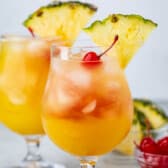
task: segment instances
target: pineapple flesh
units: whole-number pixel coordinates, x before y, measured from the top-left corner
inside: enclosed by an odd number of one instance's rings
[[[156,129],[161,127],[168,123],[168,117],[163,109],[161,108],[155,103],[149,100],[145,99],[135,99],[134,101],[134,105],[138,110],[143,111],[144,115],[148,118],[153,128]]]
[[[128,155],[133,155],[135,147],[134,141],[135,142],[138,144],[142,138],[143,136],[143,134],[141,124],[137,116],[138,115],[134,115],[134,118],[132,127],[130,131],[124,140],[118,145],[117,146],[115,149],[117,151],[123,154]]]
[[[148,119],[144,114],[143,112],[139,110],[134,106],[134,117],[132,127],[129,133],[123,141],[116,147],[116,151],[117,151],[124,154],[129,155],[133,155],[134,153],[135,148],[135,144],[133,143],[139,144],[141,140],[144,136],[144,131],[147,130],[147,127],[153,128],[152,127],[150,122],[149,121],[147,126],[146,124],[146,121],[148,121]]]
[[[139,15],[128,15],[118,14],[114,14],[109,16],[102,21],[95,21],[91,26],[84,29],[84,30],[91,38],[97,45],[102,46],[103,50],[109,46],[117,33],[119,36],[119,40],[111,52],[107,53],[110,55],[118,57],[120,64],[122,68],[125,68],[137,51],[143,44],[144,42],[152,31],[154,29],[157,27],[157,24],[151,21],[146,19]]]
[[[148,131],[146,130],[153,130],[158,129],[168,123],[168,116],[167,116],[165,111],[152,101],[144,99],[134,99],[134,118],[131,130],[130,131],[126,138],[116,147],[116,151],[128,155],[132,155],[134,154],[135,146],[134,142],[136,142],[138,144],[147,133],[148,135]]]
[[[58,1],[54,1],[54,2],[46,6],[40,8],[31,14],[24,22],[24,26],[30,29],[31,28],[35,34],[36,35],[42,37],[58,37],[65,41],[69,42],[69,45],[73,44],[73,43],[79,34],[82,29],[88,22],[95,13],[97,9],[94,5],[87,3],[76,1],[70,1],[64,2]]]

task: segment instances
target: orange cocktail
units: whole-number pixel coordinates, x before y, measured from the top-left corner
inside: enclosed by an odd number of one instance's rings
[[[79,156],[95,156],[104,154],[112,150],[127,134],[131,126],[132,122],[133,111],[131,95],[122,69],[120,68],[117,60],[115,57],[103,56],[102,60],[97,62],[82,62],[81,59],[88,49],[89,48],[74,48],[59,47],[53,46],[53,52],[50,71],[48,81],[45,92],[43,102],[43,120],[44,128],[50,139],[57,145],[64,150],[72,154]]]
[[[50,62],[50,47],[53,41],[59,45],[63,44],[59,39],[53,38],[45,38],[45,39],[26,37],[27,36],[6,35],[0,39],[0,120],[2,123],[13,131],[24,136],[27,144],[27,154],[23,160],[24,161],[13,167],[53,167],[44,161],[40,155],[39,151],[40,143],[40,138],[44,133],[41,120],[41,101],[42,97],[48,74]]]
[[[40,114],[41,112],[41,97],[43,93],[44,88],[48,73],[50,60],[50,49],[51,41],[45,39],[31,38],[23,36],[12,36],[14,35],[1,38],[0,45],[0,107],[0,119],[2,122],[4,124],[12,130],[20,134],[27,135],[39,134],[43,134],[44,132],[42,127]]]

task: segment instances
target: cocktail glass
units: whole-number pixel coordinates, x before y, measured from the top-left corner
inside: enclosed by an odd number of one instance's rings
[[[15,167],[24,167],[24,168],[33,166],[33,168],[39,168],[43,167],[47,168],[52,166],[45,162],[43,160],[39,152],[40,143],[40,139],[44,134],[44,133],[41,121],[41,97],[42,97],[48,73],[50,61],[50,46],[53,41],[59,44],[62,44],[60,40],[56,39],[44,39],[34,38],[23,36],[9,35],[5,35],[0,38],[0,105],[0,119],[4,125],[13,131],[24,136],[27,144],[28,150],[27,154],[24,159],[22,163]]]
[[[88,51],[96,51],[98,55],[101,50],[97,47],[74,47],[70,48],[66,47],[59,47],[56,45],[52,45],[52,52],[49,76],[46,86],[43,99],[43,112],[42,117],[44,129],[51,140],[62,149],[67,152],[80,158],[80,164],[81,168],[92,167],[94,168],[98,157],[109,152],[126,136],[130,129],[133,115],[133,109],[131,95],[125,77],[123,70],[120,67],[116,57],[110,57],[106,55],[103,56],[100,61],[86,62],[81,60]]]

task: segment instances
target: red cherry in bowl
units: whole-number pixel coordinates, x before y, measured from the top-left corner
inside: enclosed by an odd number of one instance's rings
[[[138,149],[137,151],[136,149],[135,157],[136,155],[136,159],[141,168],[168,168],[168,157],[167,155],[153,154],[149,153],[145,153],[141,151]]]
[[[159,149],[159,153],[164,155],[168,155],[168,136],[166,137],[165,137],[161,139],[157,142],[157,145]]]
[[[150,137],[146,137],[141,141],[140,146],[141,147],[139,147],[141,151],[146,153],[157,154],[158,152],[158,148],[156,142]]]
[[[137,145],[136,156],[136,160],[137,158],[138,163],[141,167],[142,168],[168,168],[168,136],[165,137],[157,141],[156,141],[149,136],[144,138],[143,138],[140,144],[140,146]]]

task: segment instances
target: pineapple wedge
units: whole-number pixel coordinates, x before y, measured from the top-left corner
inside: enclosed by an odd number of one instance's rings
[[[142,130],[141,125],[136,115],[134,115],[134,118],[132,127],[130,131],[124,140],[118,145],[117,146],[115,149],[117,151],[123,154],[128,155],[133,155],[135,147],[135,146],[134,142],[139,143],[143,136],[143,134]]]
[[[118,14],[114,14],[109,16],[102,21],[95,21],[91,26],[84,29],[84,30],[92,39],[98,46],[105,46],[105,48],[103,47],[103,51],[108,46],[110,45],[113,40],[115,35],[118,34],[119,36],[119,40],[111,52],[107,53],[112,56],[116,55],[118,57],[120,64],[122,68],[125,68],[137,51],[143,44],[144,42],[152,31],[154,29],[157,27],[157,24],[138,15],[128,15]]]
[[[168,123],[168,117],[162,108],[161,109],[158,105],[151,101],[146,99],[134,99],[134,106],[139,110],[143,112],[146,117],[147,117],[151,124],[154,129],[160,128],[161,127]]]
[[[77,1],[71,1],[63,2],[59,1],[55,1],[50,4],[46,6],[40,8],[28,17],[24,22],[24,26],[32,30],[35,35],[37,35],[41,37],[51,37],[56,36],[61,38],[61,39],[69,42],[69,45],[72,45],[75,40],[84,26],[86,25],[93,15],[97,10],[97,8],[91,4]]]
[[[152,131],[161,127],[167,124],[168,122],[168,117],[163,109],[162,109],[156,104],[152,101],[144,99],[134,99],[134,118],[132,127],[129,133],[125,139],[116,147],[116,151],[128,155],[133,155],[134,153],[135,146],[134,142],[136,142],[138,144],[142,139],[148,132],[147,130],[149,129]],[[148,125],[147,123],[148,121]]]
[[[144,130],[148,130],[147,129],[146,121],[148,121],[148,118],[144,115],[142,111],[138,110],[134,105],[134,117],[132,127],[129,133],[123,141],[117,146],[115,150],[121,153],[128,155],[133,155],[134,153],[135,148],[135,144],[133,143],[135,143],[139,144],[141,140],[144,136]],[[150,128],[152,129],[151,123],[149,121],[148,123]]]

